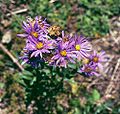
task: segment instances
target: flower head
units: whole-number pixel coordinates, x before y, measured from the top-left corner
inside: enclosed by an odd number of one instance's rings
[[[40,55],[41,58],[43,58],[43,54],[48,53],[50,53],[50,50],[53,49],[54,49],[54,42],[55,44],[54,40],[43,39],[45,40],[31,42],[28,41],[26,45],[26,49],[32,51],[31,57],[34,57],[32,56],[36,57]]]
[[[74,63],[74,58],[76,57],[75,54],[73,54],[71,50],[73,49],[71,48],[73,44],[68,42],[66,43],[60,42],[58,45],[57,49],[53,57],[51,58],[53,62],[51,63],[57,66],[66,67],[67,67],[68,62],[70,62]]]
[[[41,62],[44,62],[44,60],[40,57],[39,56],[35,57],[31,57],[32,51],[28,51],[25,47],[24,50],[24,54],[23,52],[24,55],[19,58],[23,61],[22,64],[26,64],[25,63],[29,64],[33,67],[39,67]]]
[[[22,26],[24,30],[24,33],[23,34],[19,34],[16,36],[20,37],[27,38],[27,39],[32,41],[35,40],[41,40],[46,38],[47,34],[47,29],[50,25],[45,22],[47,21],[43,20],[41,19],[43,18],[37,17],[34,19],[28,19],[27,22],[23,22],[23,25]],[[42,23],[42,27],[41,25]]]
[[[46,19],[44,19],[40,16],[36,16],[34,19],[30,18],[29,17],[25,23],[24,21],[22,27],[24,31],[24,33],[22,34],[18,34],[19,38],[20,37],[26,38],[26,45],[24,49],[24,54],[21,58],[23,61],[23,63],[27,63],[32,65],[33,67],[37,67],[39,66],[41,62],[48,63],[51,65],[57,66],[60,67],[64,67],[66,68],[70,62],[71,63],[76,64],[75,60],[76,61],[77,61],[79,66],[80,65],[81,65],[79,71],[81,73],[85,74],[86,76],[90,76],[94,75],[98,76],[100,75],[99,72],[103,70],[103,62],[104,64],[107,60],[107,56],[104,51],[99,52],[99,53],[95,51],[91,54],[92,49],[91,45],[88,40],[84,37],[82,36],[78,36],[76,33],[73,37],[69,34],[65,34],[65,32],[63,31],[60,30],[62,29],[58,26],[54,26],[56,25],[51,26],[47,23]],[[83,63],[82,65],[80,64],[81,62]]]
[[[78,60],[82,60],[81,59],[89,56],[89,52],[91,51],[91,46],[89,42],[82,36],[75,35],[73,40],[74,44],[73,49],[74,47],[74,51],[72,52],[76,53],[76,54],[78,58]]]
[[[37,21],[34,22],[34,24],[31,22],[27,22],[23,21],[23,25],[22,26],[25,32],[24,34],[18,34],[18,36],[23,37],[28,37],[30,35],[34,37],[37,37],[38,35],[39,29],[40,31]]]
[[[57,40],[57,41],[61,41],[64,42],[62,43],[71,42],[73,38],[71,38],[73,37],[68,34],[67,36],[63,30],[62,32],[62,37],[58,37]]]
[[[46,18],[43,20],[42,16],[36,16],[35,19],[38,23],[38,25],[39,25],[41,30],[45,32],[47,34],[48,33],[47,29],[51,26],[46,22]]]
[[[94,64],[90,63],[88,64],[84,64],[80,69],[78,72],[85,74],[87,76],[95,76],[93,75],[99,76],[100,75],[98,71],[97,70],[97,66]]]
[[[103,63],[107,62],[108,61],[108,57],[104,51],[98,52],[95,51],[90,55],[89,60],[98,66],[99,70],[103,71]]]

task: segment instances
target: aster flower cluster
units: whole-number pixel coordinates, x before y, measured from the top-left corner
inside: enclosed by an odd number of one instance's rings
[[[89,41],[85,37],[77,35],[78,34],[73,35],[65,34],[65,32],[61,30],[61,29],[59,26],[53,25],[48,24],[47,20],[40,16],[37,16],[33,19],[29,18],[26,22],[23,22],[22,27],[24,31],[24,33],[16,35],[18,36],[18,37],[27,39],[26,40],[26,45],[23,50],[23,56],[20,58],[23,60],[22,64],[26,63],[30,64],[34,67],[38,67],[39,66],[41,62],[57,67],[63,67],[67,68],[69,63],[77,64],[80,60],[82,63],[82,65],[80,65],[78,72],[82,73],[88,76],[97,75],[99,75],[99,72],[103,70],[104,66],[103,67],[103,63],[107,61],[107,57],[105,53],[105,52],[102,51],[98,53],[98,52],[92,50],[92,47]]]

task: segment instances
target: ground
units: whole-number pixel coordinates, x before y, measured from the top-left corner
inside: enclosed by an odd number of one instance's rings
[[[72,5],[72,9],[65,10],[66,4],[62,6],[59,4],[52,4],[57,0],[51,0],[49,5],[47,1],[42,3],[53,9],[55,8],[58,10],[48,12],[44,9],[44,5],[37,9],[36,10],[36,14],[32,15],[35,9],[33,1],[29,0],[29,1],[24,0],[23,2],[19,1],[10,0],[6,1],[0,1],[0,6],[2,9],[0,13],[2,15],[0,18],[0,56],[0,114],[21,114],[32,113],[32,102],[28,109],[26,109],[25,104],[25,96],[24,89],[18,84],[17,79],[18,73],[26,66],[21,66],[21,62],[18,57],[21,55],[21,51],[24,46],[25,41],[16,37],[16,35],[19,31],[21,32],[20,28],[20,24],[25,17],[30,15],[33,16],[38,14],[37,10],[38,11],[42,12],[43,15],[48,17],[50,22],[56,24],[57,20],[59,20],[58,23],[62,25],[62,28],[65,27],[65,31],[73,33],[76,31],[79,33],[83,33],[86,32],[86,27],[84,26],[82,29],[76,24],[78,20],[85,18],[81,17],[76,17],[80,14],[87,15],[84,11],[87,6],[85,2],[82,8],[78,5],[73,3],[72,0],[68,5],[68,9]],[[68,114],[80,114],[78,106],[74,105],[75,99],[81,101],[81,105],[87,102],[85,97],[80,93],[85,89],[87,93],[92,93],[93,89],[96,89],[101,95],[100,99],[96,101],[96,104],[99,105],[103,103],[109,103],[110,106],[104,109],[103,108],[103,113],[106,114],[106,109],[108,113],[118,114],[120,109],[118,108],[120,104],[120,48],[120,17],[118,12],[117,16],[116,13],[108,18],[109,29],[105,26],[108,31],[103,33],[104,29],[97,31],[97,30],[90,32],[90,29],[87,30],[88,33],[91,34],[93,33],[95,35],[90,35],[91,38],[89,39],[92,43],[94,47],[93,48],[97,50],[105,50],[109,56],[109,60],[106,64],[106,74],[102,74],[102,76],[98,77],[92,77],[88,78],[78,75],[73,79],[75,83],[71,83],[65,82],[64,83],[65,88],[67,88],[67,94],[61,93],[57,98],[57,102],[59,105],[58,110],[67,110]],[[59,19],[57,18],[58,14],[64,12],[59,8],[63,8],[66,12],[64,13],[64,17]],[[88,29],[91,25],[94,28],[94,24],[87,26]],[[85,23],[90,21],[88,17]],[[114,113],[111,111],[115,109]],[[72,12],[69,14],[69,10]],[[86,107],[91,104],[87,104]],[[87,32],[85,35],[88,36]],[[91,8],[93,6],[90,4]],[[55,15],[51,15],[51,13],[54,14]],[[96,28],[101,28],[97,27],[95,24]],[[85,110],[87,108],[82,108]],[[85,28],[84,32],[83,28]],[[64,1],[61,2],[64,3]],[[117,9],[116,12],[117,14]]]

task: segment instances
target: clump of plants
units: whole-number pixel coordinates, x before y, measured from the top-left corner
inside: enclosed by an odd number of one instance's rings
[[[74,77],[77,72],[84,76],[88,77],[91,76],[100,76],[100,73],[103,72],[104,66],[105,68],[104,63],[107,62],[107,56],[104,51],[97,52],[97,51],[92,49],[92,46],[88,40],[84,36],[76,34],[66,34],[64,30],[63,30],[58,26],[49,24],[46,19],[40,16],[36,16],[34,19],[30,18],[27,18],[27,22],[23,21],[23,26],[22,24],[23,32],[24,33],[16,35],[18,36],[18,37],[27,39],[26,40],[26,44],[22,52],[23,56],[20,57],[23,62],[21,63],[23,64],[27,63],[27,64],[31,65],[25,69],[29,69],[29,73],[28,71],[24,71],[19,81],[25,88],[26,96],[26,104],[29,106],[33,101],[37,113],[42,113],[48,111],[46,112],[53,113],[50,111],[54,111],[56,106],[56,100],[55,96],[64,91],[64,89],[63,84],[64,80],[68,80],[73,77]]]

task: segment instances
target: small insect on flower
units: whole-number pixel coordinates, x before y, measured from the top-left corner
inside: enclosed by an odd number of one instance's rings
[[[73,44],[68,42],[66,43],[59,42],[58,46],[58,50],[57,48],[55,55],[51,58],[54,63],[51,64],[54,64],[56,66],[67,67],[68,62],[76,63],[74,62],[74,58],[76,58],[76,55],[72,53],[71,48]]]
[[[89,52],[92,50],[92,46],[90,44],[87,40],[88,39],[86,39],[82,36],[74,35],[73,39],[74,43],[74,47],[73,45],[74,51],[72,52],[76,53],[76,54],[78,58],[78,60],[80,60],[89,56]]]

